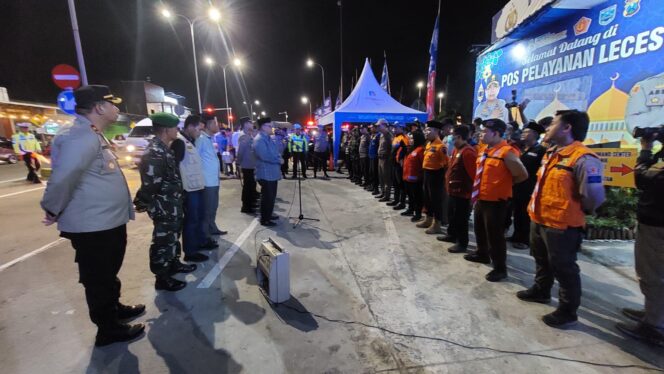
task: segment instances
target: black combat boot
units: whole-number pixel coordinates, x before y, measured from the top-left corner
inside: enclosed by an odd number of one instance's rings
[[[175,279],[168,276],[156,276],[155,287],[156,290],[177,291],[183,289],[186,285],[186,283]]]

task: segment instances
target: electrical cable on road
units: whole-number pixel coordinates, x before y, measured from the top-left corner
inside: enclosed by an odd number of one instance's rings
[[[287,304],[289,302],[278,304],[273,304],[267,299],[270,304],[275,307],[283,307],[294,311],[301,314],[307,314],[329,322],[350,325],[359,325],[365,327],[382,331],[386,333],[403,337],[436,341],[442,342],[466,349],[471,350],[484,350],[498,353],[523,356],[527,356],[545,358],[555,360],[616,369],[640,369],[658,372],[664,372],[664,369],[649,366],[633,364],[611,364],[561,357],[539,353],[535,351],[520,351],[499,349],[486,346],[475,346],[462,343],[449,339],[441,337],[413,334],[402,333],[388,328],[357,321],[338,319],[332,318],[295,307]],[[322,215],[327,218],[320,200],[316,194],[315,190],[312,189],[313,194],[319,205]],[[327,219],[333,234],[339,238],[338,233]]]

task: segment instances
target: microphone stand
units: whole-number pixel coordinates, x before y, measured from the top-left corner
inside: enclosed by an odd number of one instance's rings
[[[304,216],[302,210],[302,199],[301,176],[304,172],[304,170],[299,170],[297,174],[298,187],[299,201],[299,215],[296,217],[289,217],[289,219],[296,219],[295,223],[293,224],[293,228],[295,228],[301,224],[305,220],[314,221],[318,222],[321,220],[314,218],[309,218]],[[297,161],[294,159],[294,166]]]

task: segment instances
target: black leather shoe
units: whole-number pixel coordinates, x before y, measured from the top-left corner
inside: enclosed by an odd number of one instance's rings
[[[402,210],[406,208],[406,205],[401,203],[400,203],[392,208],[394,209],[392,210]]]
[[[279,216],[276,215],[272,215],[270,218],[271,221],[274,221],[279,220]]]
[[[456,244],[451,247],[448,250],[449,253],[463,253],[467,252],[467,248],[468,247],[457,244]]]
[[[490,264],[491,262],[490,258],[481,256],[475,253],[471,253],[473,254],[466,254],[464,257],[465,260],[472,262],[486,264]]]
[[[620,331],[629,336],[655,346],[664,347],[664,334],[660,331],[654,327],[644,323],[640,322],[636,324],[617,323],[616,328]]]
[[[186,255],[184,256],[184,260],[190,262],[203,262],[208,260],[210,258],[206,255],[201,253],[193,253],[195,254]],[[195,268],[192,271],[196,269],[196,265],[184,265],[187,266],[192,266]]]
[[[100,328],[97,334],[95,342],[95,346],[100,347],[119,342],[124,342],[132,340],[138,337],[143,333],[145,326],[143,323],[131,324],[121,324],[109,329],[102,329]]]
[[[643,310],[639,310],[628,308],[623,308],[621,311],[623,315],[624,315],[632,320],[637,322],[641,322],[645,316],[645,311]]]
[[[216,230],[218,231],[213,232],[212,235],[216,235],[221,236],[225,235],[229,232],[221,230]]]
[[[413,216],[414,214],[415,213],[411,210],[407,210],[405,211],[400,213],[401,216]]]
[[[176,261],[172,263],[171,268],[171,274],[183,273],[182,274],[190,273],[196,270],[197,266],[192,264],[192,265],[181,263],[180,261]],[[187,256],[185,254],[185,258],[186,262],[191,260],[187,260]]]
[[[422,219],[422,215],[420,214],[416,214],[412,217],[411,217],[410,221],[412,222],[416,222],[421,220]]]
[[[439,241],[451,243],[456,243],[457,238],[447,235],[443,236],[438,236],[435,238]]]
[[[262,221],[259,223],[263,226],[270,227],[276,226],[277,224],[271,221]]]
[[[486,280],[490,282],[498,282],[502,280],[507,278],[507,272],[504,271],[492,270],[485,277]]]
[[[186,283],[175,279],[168,276],[161,276],[156,278],[155,285],[155,290],[177,291],[182,289],[186,287]]]
[[[397,201],[391,201],[386,204],[388,206],[395,206],[399,204],[399,202]]]
[[[523,250],[525,250],[529,248],[529,245],[525,243],[517,242],[512,242],[512,247],[516,249]]]
[[[117,315],[119,320],[126,320],[131,319],[137,317],[141,315],[145,312],[145,305],[141,304],[133,305],[125,305],[118,303]]]
[[[241,213],[249,214],[251,215],[256,214],[255,210],[253,209],[241,209]]]
[[[377,196],[379,197],[377,198],[381,198],[382,197],[382,193],[378,190],[373,189],[375,190],[372,191],[372,195]]]
[[[551,300],[550,293],[546,293],[542,291],[535,284],[529,288],[525,290],[517,291],[516,295],[518,299],[528,302],[532,302],[546,304],[550,303]]]
[[[389,202],[390,200],[390,198],[386,196],[381,198],[377,201],[382,202]]]
[[[551,327],[562,329],[572,326],[576,324],[578,320],[577,315],[573,314],[559,310],[555,310],[555,311],[542,317],[542,321],[546,324]]]
[[[203,249],[214,249],[218,248],[218,244],[217,242],[212,240],[209,240],[198,248]]]

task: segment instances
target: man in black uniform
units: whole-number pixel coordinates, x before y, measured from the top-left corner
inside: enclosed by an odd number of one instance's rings
[[[541,165],[541,162],[546,150],[539,142],[540,135],[545,131],[544,127],[533,121],[528,123],[523,130],[521,137],[521,141],[523,145],[522,152],[520,159],[528,173],[528,179],[513,186],[513,201],[514,233],[508,240],[512,242],[512,246],[517,249],[527,249],[529,246],[530,220],[527,210],[527,207],[533,192],[537,179],[537,172]]]
[[[363,187],[367,190],[371,190],[369,171],[369,159],[368,155],[369,151],[370,137],[367,125],[362,125],[360,128],[359,155],[360,171],[360,175],[363,182],[361,185]]]

